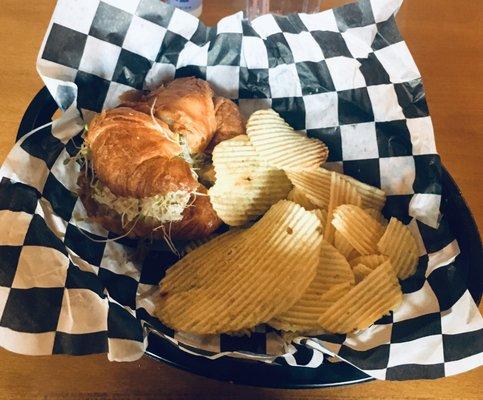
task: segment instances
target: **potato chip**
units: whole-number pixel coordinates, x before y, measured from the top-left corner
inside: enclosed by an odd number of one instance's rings
[[[360,282],[373,271],[373,270],[369,268],[362,264],[359,264],[354,267],[353,268],[353,272],[355,277],[356,285]]]
[[[328,156],[328,148],[324,143],[317,139],[313,139],[307,138],[304,134],[297,132],[284,121],[277,112],[271,109],[257,111],[250,116],[247,123],[246,130],[251,142],[259,155],[266,163],[273,167],[281,169],[297,171],[315,169],[325,162]]]
[[[350,282],[345,282],[343,283],[337,284],[333,286],[324,293],[319,299],[320,306],[324,311],[324,312],[349,291],[355,285]],[[323,314],[321,312],[318,317],[319,317]]]
[[[356,257],[358,253],[357,253],[352,245],[346,240],[342,234],[335,230],[334,235],[334,246],[347,260],[351,260],[352,258]]]
[[[350,204],[361,207],[361,198],[359,194],[352,184],[342,178],[342,175],[338,174],[335,172],[331,172],[331,178],[330,195],[328,207],[327,218],[328,222],[325,227],[324,236],[324,240],[330,243],[334,243],[334,228],[331,222],[332,220],[334,210],[340,205],[346,204]]]
[[[341,205],[334,211],[333,216],[332,223],[335,228],[354,248],[360,254],[365,255],[377,253],[377,244],[384,231],[383,226],[359,207],[352,205]]]
[[[298,301],[288,310],[274,317],[268,324],[277,329],[288,331],[304,333],[311,332],[320,328],[318,321],[319,317],[334,303],[348,292],[353,285],[349,282],[333,285],[329,290],[321,294],[314,290],[311,285]]]
[[[278,175],[279,170],[274,174],[267,172],[264,176],[258,175],[244,185],[216,184],[208,191],[212,205],[220,219],[225,223],[231,226],[242,226],[255,220],[262,215],[275,203],[279,200],[285,198],[290,188],[289,184],[283,176]]]
[[[319,324],[325,329],[330,332],[337,333],[348,333],[358,329],[365,329],[390,311],[395,309],[402,302],[402,292],[390,262],[388,260],[374,270],[346,294],[337,301],[328,309],[324,313],[319,319]]]
[[[322,229],[324,228],[327,222],[327,211],[324,209],[316,209],[311,211],[314,215],[315,214],[320,221]]]
[[[350,260],[349,262],[352,268],[359,264],[362,264],[367,267],[373,270],[383,263],[389,259],[387,256],[380,254],[374,254],[370,255],[365,255],[359,256]]]
[[[166,276],[160,283],[161,291],[168,290],[172,293],[178,291],[185,291],[197,284],[202,286],[211,279],[211,266],[209,262],[202,262],[196,270],[185,269],[181,268],[169,268],[166,272]],[[241,229],[231,230],[215,237],[205,242],[198,245],[196,241],[192,241],[187,244],[187,249],[185,249],[185,254],[190,254],[195,251],[201,251],[203,255],[201,260],[207,260],[222,249],[229,249],[234,245],[239,245],[243,239],[241,234],[247,230]],[[186,255],[183,259],[187,257]]]
[[[361,196],[363,208],[372,208],[380,211],[384,207],[386,200],[386,196],[385,192],[378,188],[371,186],[356,179],[347,175],[343,175],[346,180],[356,187],[358,191]]]
[[[353,273],[350,265],[343,255],[338,252],[336,248],[331,245],[324,240],[322,243],[320,251],[320,263],[317,272],[317,279],[312,285],[318,289],[319,293],[323,293],[328,290],[334,285],[347,282],[354,284],[355,282]]]
[[[327,297],[327,293],[335,287],[342,284],[348,290],[355,282],[353,273],[349,264],[341,254],[331,245],[323,240],[320,251],[321,257],[317,269],[315,278],[299,300],[289,309],[276,316],[269,324],[276,328],[291,331],[306,331],[318,328],[317,321],[327,305],[327,303],[320,302],[324,295],[327,302],[334,297]]]
[[[390,221],[386,229],[377,246],[377,247],[381,253],[388,256],[392,264],[397,275],[401,279],[406,279],[416,272],[419,257],[417,244],[408,227],[394,217]]]
[[[155,314],[163,323],[174,329],[197,334],[213,334],[243,330],[267,321],[293,306],[301,297],[313,280],[321,257],[319,252],[322,242],[320,223],[316,216],[294,203],[286,200],[277,203],[253,226],[240,234],[241,240],[234,237],[229,240],[229,246],[217,246],[217,251],[206,251],[211,242],[194,250],[172,267],[160,284],[160,296],[158,300]],[[179,283],[187,278],[188,282]],[[188,278],[192,275],[198,275],[194,278]]]
[[[366,208],[363,210],[379,222],[384,226],[387,226],[388,222],[382,214],[381,212],[373,208]]]
[[[184,245],[180,252],[181,256],[183,256],[199,247],[204,244],[207,243],[212,240],[218,235],[214,234],[213,234],[206,237],[198,239],[195,239],[191,240]]]
[[[293,201],[294,203],[298,204],[303,207],[307,210],[310,211],[315,209],[318,207],[314,204],[313,204],[305,194],[295,187],[288,193],[287,200]]]
[[[229,180],[235,180],[250,174],[256,174],[260,169],[263,163],[246,135],[241,135],[234,138],[221,142],[214,148],[212,156],[213,166],[218,179]]]
[[[224,141],[217,145],[213,152],[213,162],[217,177],[215,185],[209,189],[208,193],[212,204],[219,217],[227,224],[233,226],[241,226],[256,219],[267,211],[273,204],[282,199],[286,198],[292,187],[290,182],[283,171],[266,166],[261,161],[245,134],[232,139]]]
[[[326,208],[328,205],[330,197],[330,187],[331,177],[330,172],[322,168],[309,171],[286,171],[288,177],[296,189],[302,193],[315,205],[320,208]]]
[[[320,207],[327,207],[329,202],[330,190],[331,171],[321,168],[315,170],[305,171],[287,171],[287,175],[292,182],[294,186],[307,196],[314,204]],[[347,181],[354,186],[360,195],[363,208],[372,208],[380,211],[384,206],[386,199],[385,193],[381,190],[375,187],[366,184],[346,175],[340,174],[336,172],[341,178]]]
[[[362,264],[371,269],[374,269],[383,263],[388,260],[388,257],[384,255],[378,254],[374,254],[370,255],[367,255],[359,256],[350,260],[349,262],[352,268],[359,264]]]
[[[230,230],[221,234],[219,233],[214,233],[206,237],[191,240],[184,244],[183,248],[181,249],[180,254],[183,256],[199,247],[208,243],[218,238],[222,237],[228,238],[231,234],[236,233],[241,233],[245,229],[237,228],[231,228]],[[221,245],[223,246],[225,245],[222,241]]]

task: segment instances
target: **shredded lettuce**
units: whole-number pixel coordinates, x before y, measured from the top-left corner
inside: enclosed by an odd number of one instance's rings
[[[83,142],[80,147],[78,153],[73,156],[65,159],[63,163],[65,165],[69,164],[72,161],[76,161],[80,163],[81,165],[87,162],[91,157],[91,151],[90,147],[85,143],[87,142]]]
[[[169,222],[181,221],[183,217],[182,214],[190,199],[192,193],[185,191],[170,192],[165,195],[158,195],[151,197],[139,199],[131,197],[123,197],[114,195],[109,188],[104,185],[97,179],[92,186],[92,196],[95,201],[112,209],[121,215],[123,223],[132,221],[140,217],[151,218],[162,224]]]
[[[186,138],[180,134],[179,139],[179,143],[182,149],[182,154],[181,152],[180,157],[188,163],[190,168],[191,173],[194,179],[198,180],[198,175],[194,167],[193,168],[194,161],[190,153],[189,147]]]
[[[79,152],[77,153],[77,157],[85,159],[90,159],[91,155],[91,150],[89,146],[87,145],[85,141],[81,144],[81,146]]]
[[[172,222],[181,221],[183,217],[182,213],[188,205],[192,193],[187,191],[178,191],[170,192],[165,195],[158,195],[141,199],[130,197],[123,197],[115,195],[108,187],[104,185],[93,175],[91,180],[92,198],[98,203],[108,207],[121,215],[123,225],[140,218],[147,218],[154,219],[157,223],[162,224]],[[91,156],[91,151],[89,146],[84,141],[76,157],[77,159],[84,160],[87,165]],[[181,144],[183,148],[183,157],[190,165],[193,161],[190,156],[187,144],[183,141]],[[197,175],[191,167],[191,170],[194,176],[197,180]],[[94,175],[94,170],[90,172]]]
[[[180,221],[183,218],[182,213],[187,206],[191,196],[191,193],[186,191],[177,191],[173,192],[170,192],[165,195],[158,195],[140,200],[141,212],[142,216],[156,219],[162,222]]]

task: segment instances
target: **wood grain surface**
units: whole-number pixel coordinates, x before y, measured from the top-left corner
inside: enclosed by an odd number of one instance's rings
[[[26,357],[0,350],[0,399],[192,399],[413,399],[482,399],[481,384],[483,377],[483,368],[453,377],[434,381],[390,382],[374,382],[352,387],[314,390],[281,390],[250,388],[214,381],[183,372],[145,358],[136,362],[119,364],[109,363],[103,355],[80,357]],[[438,149],[445,165],[457,181],[480,227],[483,226],[482,156],[483,116],[483,3],[479,0],[406,0],[397,18],[402,32],[422,74],[435,129]],[[55,0],[28,1],[2,0],[0,6],[0,162],[5,158],[14,141],[18,124],[31,99],[43,85],[36,72],[35,63],[38,50],[55,4]],[[205,0],[203,20],[212,25],[221,17],[243,8],[244,1]],[[348,1],[324,0],[323,7],[328,8]]]

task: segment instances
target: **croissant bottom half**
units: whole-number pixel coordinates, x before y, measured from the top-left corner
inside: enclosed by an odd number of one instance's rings
[[[197,191],[191,195],[189,205],[183,209],[181,221],[176,221],[162,224],[154,217],[136,218],[125,223],[121,214],[108,206],[95,200],[93,195],[94,189],[89,178],[84,174],[80,174],[77,183],[79,187],[79,195],[85,208],[91,220],[100,224],[106,229],[116,234],[136,238],[142,237],[160,240],[166,239],[166,236],[173,240],[188,240],[202,238],[208,236],[221,226],[222,222],[217,215],[211,204],[205,188],[201,184]]]

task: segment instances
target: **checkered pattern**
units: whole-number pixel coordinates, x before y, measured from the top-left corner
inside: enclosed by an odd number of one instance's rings
[[[66,111],[60,120],[25,137],[16,144],[0,171],[0,345],[16,352],[31,354],[85,354],[107,352],[110,360],[133,360],[144,354],[146,330],[153,330],[186,351],[212,358],[220,353],[294,366],[318,367],[323,361],[323,353],[335,354],[378,379],[435,378],[460,372],[482,364],[483,324],[475,304],[458,272],[458,246],[440,213],[441,197],[440,166],[420,75],[393,19],[401,0],[366,0],[313,15],[263,16],[249,24],[240,13],[223,19],[213,28],[206,28],[195,18],[156,0],[98,0],[82,1],[65,0],[58,3],[40,53],[38,70],[59,106]],[[119,104],[119,96],[127,90],[152,88],[171,78],[194,75],[208,80],[219,94],[236,100],[246,115],[259,108],[272,107],[297,129],[307,131],[308,135],[325,141],[330,149],[329,166],[384,189],[389,194],[385,214],[395,215],[410,225],[420,244],[420,262],[416,275],[402,283],[405,298],[402,307],[365,331],[347,336],[333,335],[297,339],[292,345],[285,345],[276,331],[262,325],[247,339],[221,335],[208,339],[174,332],[152,317],[153,296],[166,268],[177,260],[161,243],[156,243],[140,266],[135,241],[124,239],[107,243],[103,241],[114,236],[98,226],[85,221],[86,212],[75,193],[78,165],[66,162],[79,148],[81,127],[95,112]]]

